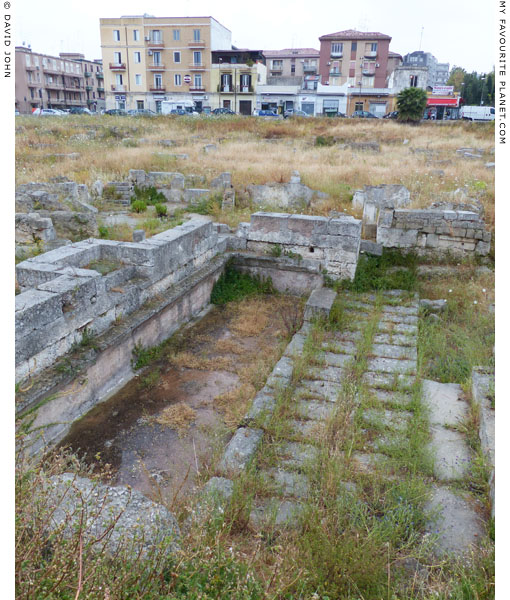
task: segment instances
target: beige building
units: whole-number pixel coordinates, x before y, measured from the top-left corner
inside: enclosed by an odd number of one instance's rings
[[[102,65],[100,60],[93,61],[85,60],[83,54],[62,53],[57,57],[34,52],[29,47],[19,46],[15,48],[16,54],[15,81],[15,106],[23,114],[30,114],[35,108],[60,108],[87,107],[93,111],[101,109],[104,103],[104,88],[102,74]]]
[[[129,109],[146,108],[160,113],[162,100],[192,100],[198,109],[210,105],[209,93],[218,91],[211,86],[212,50],[231,50],[231,32],[212,17],[158,17],[145,15],[100,19],[101,46],[105,76],[106,104],[107,109],[116,108]]]
[[[297,77],[302,78],[308,76],[317,76],[319,69],[319,63],[320,51],[312,48],[290,48],[292,49],[274,50],[265,50],[264,54],[268,71],[268,85],[275,78],[282,78]]]

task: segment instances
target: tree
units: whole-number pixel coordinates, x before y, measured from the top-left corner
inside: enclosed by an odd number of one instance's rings
[[[479,105],[483,102],[484,105],[494,105],[495,89],[495,75],[494,70],[487,74],[478,74],[477,72],[467,73],[462,67],[453,67],[448,80],[448,85],[453,85],[455,92],[460,92],[466,105]]]
[[[398,95],[397,98],[398,120],[401,122],[405,122],[418,123],[422,118],[427,105],[427,97],[426,93],[423,89],[415,87],[404,88]]]
[[[464,77],[466,76],[466,71],[462,67],[454,66],[450,72],[449,78],[446,85],[454,86],[454,92],[461,92],[461,85],[464,81]]]

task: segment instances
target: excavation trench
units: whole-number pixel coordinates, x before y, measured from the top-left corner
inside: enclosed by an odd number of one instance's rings
[[[212,309],[197,323],[180,331],[164,344],[159,358],[139,371],[132,380],[108,400],[96,406],[74,424],[60,445],[69,447],[95,469],[104,471],[104,479],[113,485],[129,485],[150,497],[171,503],[190,494],[199,484],[213,475],[215,466],[233,432],[244,416],[254,395],[262,386],[289,341],[293,328],[300,325],[302,318],[302,305],[297,299],[286,296],[259,296]]]

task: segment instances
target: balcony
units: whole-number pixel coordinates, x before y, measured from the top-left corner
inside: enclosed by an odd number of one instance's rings
[[[336,77],[340,77],[341,75],[341,71],[335,70],[330,70],[329,73],[330,76]]]
[[[231,85],[226,85],[222,86],[218,86],[217,91],[221,93],[235,93],[246,94],[250,93],[250,94],[254,93],[254,89],[252,85],[247,86],[243,85],[239,85],[235,86]]]
[[[37,87],[41,86],[41,83],[39,82],[32,81],[28,81],[27,84],[30,87]]]
[[[189,91],[193,93],[193,92],[197,93],[198,92],[205,92],[205,87],[203,86],[190,86]]]
[[[67,84],[67,82],[64,86],[65,89],[69,91],[76,91],[83,90],[83,87],[79,85],[71,84]]]
[[[375,70],[371,71],[373,70],[362,69],[362,74],[363,76],[370,77],[375,76]]]
[[[151,71],[164,71],[165,69],[165,65],[162,63],[154,63],[156,64],[152,64],[148,65],[148,69]]]
[[[310,65],[304,64],[303,67],[303,72],[306,73],[311,73],[315,74],[317,71],[317,66],[315,65]]]
[[[109,63],[109,66],[110,70],[117,71],[124,71],[126,70],[126,66],[125,63]]]
[[[148,40],[146,44],[148,48],[155,49],[161,48],[162,50],[165,46],[165,44],[163,40]]]
[[[188,42],[188,47],[193,48],[205,48],[206,44],[207,43],[203,40],[195,40],[197,41],[192,41]]]
[[[111,91],[116,92],[125,92],[126,90],[126,86],[122,84],[112,84],[111,87]]]
[[[86,91],[91,91],[93,90],[93,86],[89,85],[86,85],[85,88]]]
[[[249,85],[250,86],[240,85],[238,88],[238,92],[242,94],[244,93],[248,94],[249,93],[250,94],[254,92],[254,90],[253,86]]]
[[[27,70],[32,71],[36,69],[37,68],[33,65],[26,65],[25,68]]]
[[[152,92],[165,92],[166,90],[166,86],[162,85],[157,85],[159,86],[150,86],[149,89]]]
[[[193,63],[189,65],[189,69],[191,70],[200,71],[205,71],[205,67],[206,68],[204,64],[199,64]]]
[[[49,73],[61,74],[61,71],[55,68],[49,66],[45,66],[44,68],[43,66],[43,71]]]
[[[48,89],[64,89],[64,85],[61,83],[55,82],[51,82],[53,83],[46,82],[44,86]]]
[[[90,78],[92,76],[92,72],[88,71],[84,71],[84,77],[86,78]]]
[[[331,51],[330,56],[333,58],[341,58],[343,55],[343,51],[337,51],[335,52]]]
[[[99,87],[98,86],[97,91],[101,93],[105,91],[104,87]]]
[[[377,51],[368,51],[364,53],[364,57],[369,58],[376,58],[377,56]]]
[[[104,79],[104,75],[103,72],[96,72],[96,78],[99,79]]]

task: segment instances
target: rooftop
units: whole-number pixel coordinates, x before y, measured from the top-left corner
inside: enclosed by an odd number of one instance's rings
[[[336,39],[354,40],[361,39],[384,39],[391,40],[391,36],[378,32],[363,32],[351,29],[347,30],[341,31],[329,34],[319,37],[319,40]]]
[[[320,51],[312,48],[287,48],[289,49],[275,50],[264,50],[263,52],[264,56],[277,56],[282,57],[305,56],[312,56],[319,57]]]

